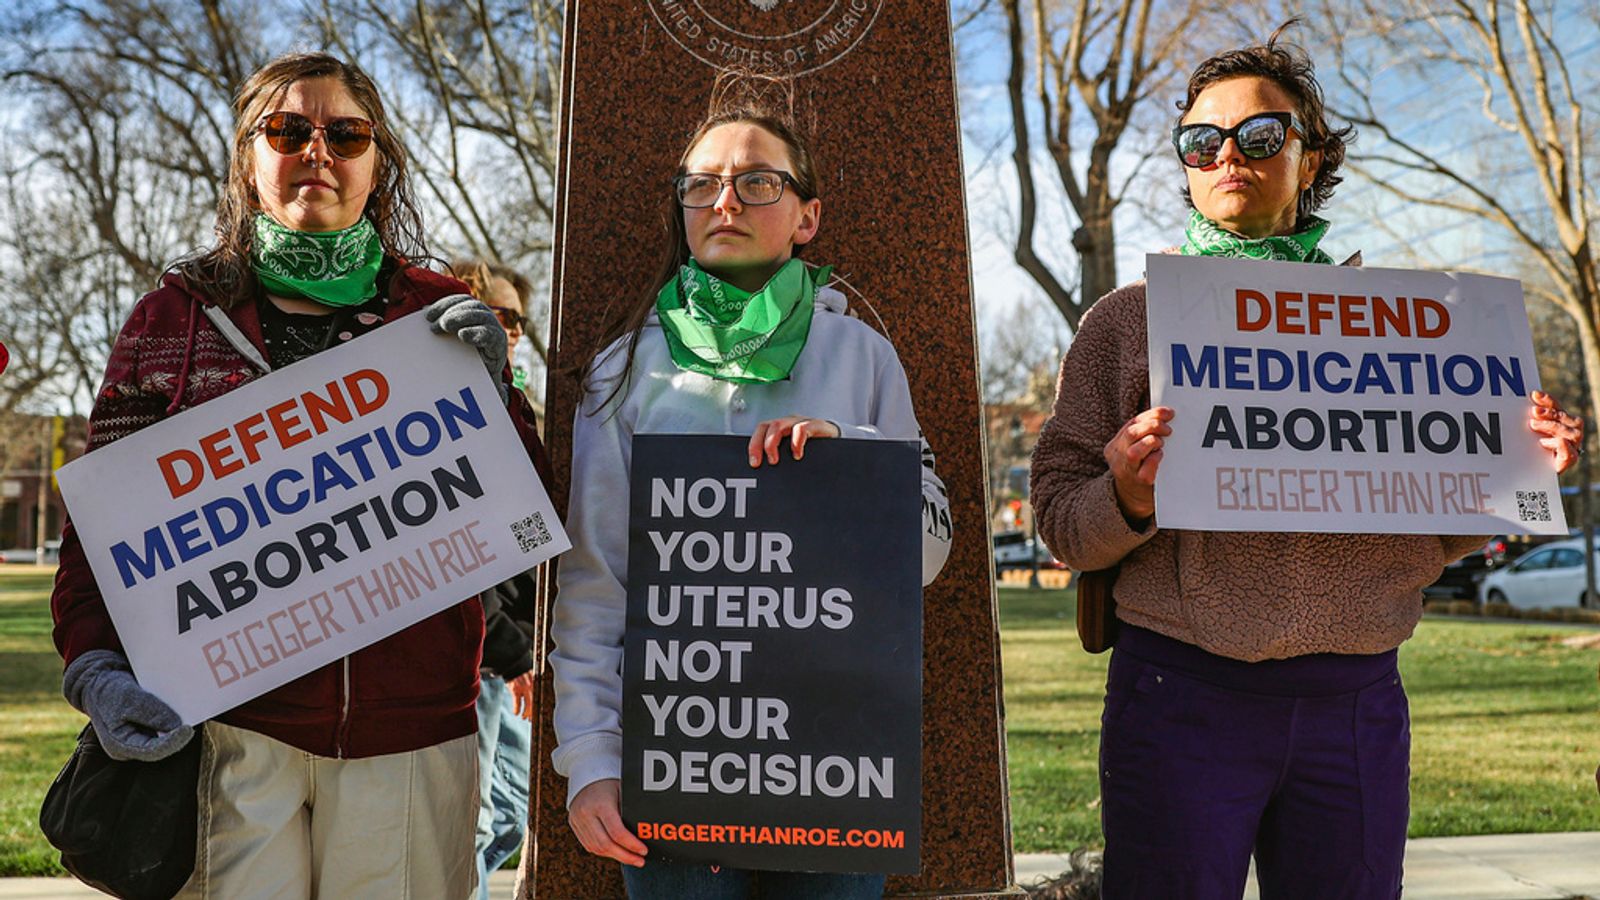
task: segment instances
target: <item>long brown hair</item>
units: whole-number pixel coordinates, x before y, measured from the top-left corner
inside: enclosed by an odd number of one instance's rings
[[[694,130],[681,153],[674,174],[685,174],[687,159],[704,136],[717,127],[732,124],[752,124],[762,128],[783,142],[787,150],[797,195],[803,202],[818,198],[818,183],[815,164],[808,141],[795,121],[793,81],[791,77],[747,70],[724,70],[714,82],[707,114]],[[602,387],[589,379],[605,350],[618,340],[627,336],[626,362],[604,402],[596,407],[596,411],[610,402],[627,382],[644,324],[655,304],[659,287],[675,277],[690,258],[682,207],[674,191],[668,191],[663,216],[667,233],[661,260],[650,288],[627,306],[609,303],[604,314],[605,324],[595,345],[580,362],[565,369],[565,374],[583,380],[582,388],[585,392],[596,391]],[[793,255],[800,256],[803,245],[794,245]]]
[[[529,278],[509,266],[475,257],[458,257],[449,262],[449,271],[456,278],[466,284],[472,296],[487,302],[493,278],[502,278],[510,284],[517,295],[525,318],[528,313],[533,287]]]
[[[421,217],[410,192],[405,153],[388,124],[385,108],[374,82],[360,67],[324,53],[288,53],[269,61],[245,80],[234,98],[235,126],[231,145],[227,181],[218,204],[214,246],[180,261],[173,268],[195,288],[206,292],[226,309],[252,296],[256,285],[250,263],[254,216],[260,211],[260,201],[254,185],[252,141],[256,124],[294,83],[321,78],[336,78],[374,124],[374,142],[378,153],[372,187],[362,214],[373,222],[386,257],[399,262],[423,260],[429,256],[423,235]]]

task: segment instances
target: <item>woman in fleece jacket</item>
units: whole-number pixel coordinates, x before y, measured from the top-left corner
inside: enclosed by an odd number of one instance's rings
[[[414,312],[473,347],[507,398],[506,338],[494,315],[456,281],[415,264],[428,255],[406,177],[405,154],[387,124],[378,89],[360,68],[325,54],[279,56],[249,76],[238,90],[227,183],[220,187],[216,246],[178,262],[136,306],[118,335],[90,416],[90,452],[202,403],[226,402],[229,391]],[[200,816],[195,870],[181,897],[274,898],[334,897],[461,898],[471,895],[476,878],[473,851],[477,806],[475,711],[484,616],[475,596],[230,710],[205,725],[199,778]],[[52,603],[56,643],[65,660],[64,689],[70,703],[88,715],[106,751],[116,759],[156,760],[179,750],[193,735],[171,708],[135,680],[74,527],[67,525]],[[506,409],[528,452],[543,464],[531,410],[519,392],[510,392]]]
[[[761,872],[645,860],[647,849],[620,819],[621,703],[631,439],[636,434],[659,432],[749,435],[749,465],[778,465],[782,443],[801,467],[807,441],[828,438],[912,440],[920,437],[905,376],[889,341],[846,312],[845,297],[826,285],[829,267],[814,268],[795,256],[817,232],[821,214],[815,165],[803,139],[788,117],[749,101],[728,100],[742,84],[726,82],[679,160],[663,268],[653,291],[608,328],[600,350],[584,370],[584,397],[575,417],[568,529],[575,547],[562,559],[552,627],[557,771],[569,780],[568,804],[571,826],[586,850],[622,863],[629,895],[636,898],[738,898],[753,896],[858,898],[882,896],[882,875]],[[948,504],[925,443],[922,475],[924,584],[937,576],[949,552]]]
[[[1263,898],[1393,898],[1399,895],[1408,813],[1409,717],[1395,654],[1421,616],[1420,592],[1448,562],[1483,544],[1483,537],[1375,534],[1275,534],[1179,531],[1155,527],[1153,483],[1174,418],[1172,409],[1150,408],[1143,282],[1112,291],[1086,314],[1063,365],[1055,408],[1035,450],[1032,477],[1041,535],[1074,569],[1094,571],[1121,564],[1114,591],[1120,626],[1108,673],[1100,761],[1105,858],[1104,895],[1109,898],[1238,898],[1254,853]],[[1328,264],[1333,261],[1317,246],[1329,223],[1311,214],[1331,196],[1349,132],[1330,129],[1309,59],[1273,39],[1224,53],[1201,64],[1191,77],[1174,137],[1192,202],[1182,253]],[[1530,424],[1561,470],[1570,465],[1581,445],[1582,426],[1545,395],[1535,393]]]

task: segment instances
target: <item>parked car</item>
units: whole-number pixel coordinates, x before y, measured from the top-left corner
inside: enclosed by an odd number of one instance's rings
[[[1021,531],[1001,531],[993,535],[995,565],[998,572],[1016,568],[1031,568],[1033,563],[1032,556],[1037,555],[1039,567],[1043,569],[1064,569],[1065,565],[1055,558],[1041,540],[1037,543]]]
[[[37,553],[35,548],[15,548],[0,550],[0,564],[10,563],[33,564],[37,561]],[[60,544],[59,540],[46,541],[44,559],[46,564],[53,564],[58,561]]]
[[[1506,535],[1496,535],[1478,550],[1450,563],[1445,567],[1437,581],[1423,589],[1424,596],[1428,598],[1476,599],[1479,595],[1479,583],[1492,571],[1504,565],[1508,556],[1508,544]]]
[[[1586,578],[1582,538],[1564,540],[1540,545],[1509,564],[1487,574],[1480,583],[1480,596],[1486,603],[1507,603],[1519,609],[1582,606]]]

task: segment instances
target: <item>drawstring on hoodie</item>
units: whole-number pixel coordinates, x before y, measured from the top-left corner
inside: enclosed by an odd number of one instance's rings
[[[188,374],[192,363],[197,321],[198,300],[191,295],[190,300],[185,349],[174,396],[166,411],[166,415],[170,416],[178,412],[186,387]]]

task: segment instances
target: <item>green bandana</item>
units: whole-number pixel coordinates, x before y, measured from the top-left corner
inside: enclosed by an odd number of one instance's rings
[[[658,293],[656,305],[673,361],[679,368],[738,383],[769,383],[787,379],[808,337],[815,296],[832,269],[824,266],[814,272],[798,259],[791,259],[754,295],[705,272],[693,258]]]
[[[1333,264],[1332,258],[1316,246],[1329,228],[1329,222],[1313,216],[1306,218],[1307,226],[1304,230],[1288,235],[1278,235],[1261,238],[1244,238],[1227,231],[1204,217],[1196,210],[1191,210],[1185,230],[1185,241],[1181,249],[1182,255],[1257,259],[1326,264]]]
[[[382,247],[375,227],[365,216],[347,229],[324,233],[301,232],[284,227],[264,214],[256,216],[251,265],[267,292],[281,297],[312,300],[329,306],[346,307],[359,305],[377,295],[376,279],[382,260]]]

